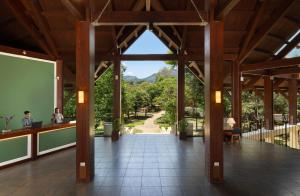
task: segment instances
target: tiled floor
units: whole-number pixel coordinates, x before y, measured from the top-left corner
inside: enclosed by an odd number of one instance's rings
[[[175,136],[165,135],[127,135],[121,137],[120,141],[112,143],[109,138],[96,138],[95,146],[96,164],[96,173],[94,181],[89,184],[75,184],[75,149],[65,151],[17,166],[0,171],[0,195],[34,195],[53,195],[57,196],[64,195],[93,195],[106,196],[123,195],[134,196],[138,195],[165,196],[177,196],[185,195],[189,196],[210,195],[279,195],[300,195],[300,151],[263,143],[250,142],[244,141],[240,144],[229,145],[224,143],[225,171],[225,184],[212,185],[207,182],[204,173],[204,146],[202,138],[191,138],[187,141],[179,141]]]

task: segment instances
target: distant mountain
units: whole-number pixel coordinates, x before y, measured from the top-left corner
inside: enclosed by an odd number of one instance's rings
[[[136,83],[145,81],[150,83],[154,83],[155,82],[158,75],[162,76],[163,77],[170,77],[175,76],[176,78],[177,74],[177,70],[172,70],[165,68],[164,68],[157,73],[155,73],[145,78],[143,78],[141,79],[135,76],[124,76],[124,80],[128,82],[131,82]]]

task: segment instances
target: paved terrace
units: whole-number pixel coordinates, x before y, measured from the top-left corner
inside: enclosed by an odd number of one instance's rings
[[[151,195],[158,196],[163,195],[174,196],[185,195],[189,196],[210,195],[281,195],[300,195],[300,151],[265,143],[261,143],[254,141],[243,141],[239,144],[224,144],[225,170],[225,183],[220,185],[210,185],[204,178],[204,146],[202,138],[191,138],[187,141],[180,141],[172,135],[126,135],[113,144],[109,138],[96,138],[95,144],[96,166],[96,174],[94,182],[87,184],[75,184],[75,149],[66,150],[37,160],[0,171],[0,195],[48,195],[62,196],[71,195],[93,195],[110,196],[127,195],[131,196],[140,195]]]

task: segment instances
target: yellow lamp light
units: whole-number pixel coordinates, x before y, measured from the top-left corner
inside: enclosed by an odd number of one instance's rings
[[[221,91],[215,91],[215,99],[216,103],[221,103]]]
[[[84,103],[84,91],[78,91],[78,103]]]

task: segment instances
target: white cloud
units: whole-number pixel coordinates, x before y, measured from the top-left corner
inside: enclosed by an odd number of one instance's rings
[[[132,72],[127,72],[126,75],[130,76],[134,76],[134,73]]]

